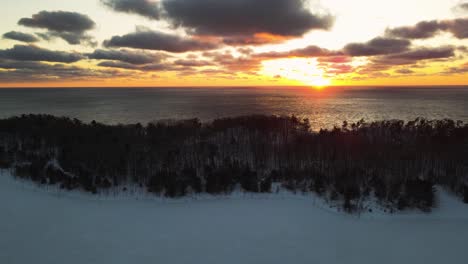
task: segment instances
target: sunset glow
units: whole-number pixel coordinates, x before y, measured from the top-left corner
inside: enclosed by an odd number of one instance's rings
[[[319,86],[336,85],[465,85],[468,79],[468,13],[466,1],[456,0],[410,1],[398,0],[386,3],[368,0],[347,1],[333,0],[312,1],[288,0],[218,1],[215,7],[209,0],[132,0],[85,0],[78,2],[46,0],[40,2],[29,0],[2,2],[0,32],[3,36],[0,46],[0,87],[33,86],[244,86],[301,85]]]
[[[13,0],[0,0],[0,213],[0,264],[84,264],[91,263],[114,264],[151,263],[255,264],[314,263],[337,264],[454,264],[467,263],[468,211],[468,0]]]
[[[320,69],[315,59],[302,59],[298,58],[294,59],[286,58],[288,59],[282,59],[266,61],[262,62],[263,68],[261,74],[275,78],[284,79],[292,81],[296,81],[306,85],[321,87],[326,86],[331,84],[330,80],[324,77],[324,70]]]

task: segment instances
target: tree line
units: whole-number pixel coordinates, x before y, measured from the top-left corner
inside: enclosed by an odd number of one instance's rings
[[[354,123],[343,122],[342,126],[314,132],[310,130],[309,120],[295,117],[257,115],[218,119],[207,123],[201,123],[198,119],[160,121],[147,124],[107,125],[95,122],[84,123],[76,119],[46,115],[23,115],[0,120],[0,168],[11,168],[17,177],[29,179],[41,184],[57,185],[65,189],[81,189],[93,193],[130,183],[139,185],[149,192],[170,197],[179,197],[195,193],[226,194],[238,189],[250,192],[274,192],[273,183],[277,183],[294,192],[314,192],[328,200],[340,203],[344,210],[351,212],[362,210],[362,201],[374,197],[384,206],[392,210],[402,210],[413,207],[428,212],[436,205],[435,184],[452,191],[468,204],[468,125],[448,119],[440,120],[428,120],[421,118],[408,122],[393,120],[370,122],[361,121]]]

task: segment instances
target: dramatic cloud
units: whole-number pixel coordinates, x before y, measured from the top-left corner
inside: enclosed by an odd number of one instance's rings
[[[180,59],[172,62],[163,61],[139,65],[121,61],[104,61],[99,63],[98,66],[103,67],[112,68],[116,68],[129,70],[133,70],[147,72],[161,72],[174,71],[179,74],[184,73],[191,72],[196,73],[196,68],[216,65],[214,62],[206,60],[184,60]]]
[[[90,29],[94,28],[95,24],[88,16],[81,14],[73,12],[58,11],[50,12],[46,11],[42,11],[37,14],[33,15],[32,18],[23,18],[19,20],[18,24],[29,27],[44,28],[52,31],[63,32],[83,32]]]
[[[334,21],[333,17],[327,14],[321,15],[311,13],[305,6],[304,1],[300,0],[226,0],[222,1],[204,0],[163,0],[162,5],[168,20],[175,26],[182,27],[190,29],[192,33],[197,35],[216,36],[224,37],[226,43],[233,44],[261,44],[270,41],[276,42],[279,36],[284,37],[298,37],[313,29],[330,29]]]
[[[260,70],[262,65],[262,60],[270,60],[294,57],[305,58],[324,58],[328,57],[337,59],[339,56],[342,61],[341,57],[345,57],[341,51],[332,51],[316,46],[311,45],[304,48],[281,52],[271,52],[252,54],[253,51],[249,49],[245,50],[243,49],[237,52],[242,54],[239,56],[234,56],[230,51],[222,52],[217,51],[213,52],[207,52],[203,53],[204,57],[208,58],[224,72],[223,75],[227,72],[235,73],[254,74]],[[344,70],[345,66],[332,65],[337,69]],[[197,65],[191,65],[194,66],[204,66],[207,64],[201,63]],[[348,69],[347,65],[345,69]]]
[[[99,63],[98,66],[112,68],[116,68],[133,70],[137,70],[139,67],[137,65],[125,62],[123,62],[117,61],[119,62],[113,61],[106,61]]]
[[[468,38],[468,18],[464,18],[460,19],[437,21],[426,21],[420,22],[413,26],[400,27],[386,30],[386,35],[392,37],[396,37],[410,39],[425,39],[434,37],[438,34],[442,32],[448,32],[453,34],[457,38],[461,39]]]
[[[445,70],[442,74],[451,75],[465,74],[468,73],[468,63],[466,63],[457,67],[450,67]]]
[[[24,33],[15,31],[10,31],[12,32],[5,33],[3,36],[3,38],[8,39],[29,43],[31,43],[39,41],[39,39],[33,35],[31,34]]]
[[[179,53],[188,51],[207,50],[216,48],[219,46],[213,43],[194,39],[188,39],[175,35],[138,28],[136,32],[121,36],[114,36],[109,40],[104,42],[104,46],[109,47],[123,47],[139,49],[156,50]]]
[[[426,61],[443,61],[451,58],[455,56],[455,48],[447,46],[447,47],[432,48],[422,47],[400,53],[373,57],[369,63],[358,67],[354,72],[363,76],[358,78],[373,78],[390,77],[393,75],[384,71],[393,70],[393,72],[402,75],[415,74],[410,68],[417,68],[424,67]],[[406,68],[402,68],[403,65]]]
[[[347,55],[354,56],[370,56],[390,54],[394,53],[398,53],[406,51],[411,46],[411,42],[407,40],[388,38],[377,37],[365,43],[353,43],[349,44],[344,47],[344,51]]]
[[[174,61],[174,63],[175,65],[187,67],[199,67],[210,66],[214,65],[214,63],[206,60],[178,60]]]
[[[203,55],[205,57],[211,59],[211,61],[217,65],[221,71],[234,73],[241,72],[247,74],[251,74],[256,72],[260,70],[261,66],[261,62],[262,58],[246,55],[238,56],[234,56],[231,52],[227,51],[223,52],[217,51],[212,52],[204,52]]]
[[[465,19],[461,19],[449,20],[441,22],[443,26],[441,27],[445,30],[452,33],[456,38],[463,39],[468,38],[468,18],[463,18]]]
[[[18,61],[4,60],[0,60],[0,69],[39,69],[44,67],[44,64],[39,62],[33,61]]]
[[[342,55],[342,52],[335,51],[331,51],[317,46],[312,45],[301,49],[297,49],[289,51],[283,52],[271,52],[256,54],[255,57],[266,59],[282,58],[291,57],[318,57],[337,56]]]
[[[49,64],[37,62],[26,62],[0,61],[0,69],[5,69],[5,71],[0,71],[0,81],[7,83],[15,83],[51,81],[59,81],[65,79],[69,81],[78,80],[85,81],[91,79],[105,79],[119,77],[131,77],[129,74],[115,70],[103,70],[89,69],[61,64]]]
[[[468,46],[460,46],[456,48],[458,49],[457,50],[461,52],[462,53],[468,54]]]
[[[329,30],[334,22],[334,17],[324,9],[312,7],[320,1],[310,0],[98,0],[101,4],[100,8],[144,17],[165,28],[155,30],[137,26],[136,30],[107,36],[101,47],[88,50],[85,46],[97,44],[92,34],[96,24],[89,16],[75,12],[57,11],[42,11],[18,21],[19,25],[31,28],[27,32],[13,31],[3,34],[4,39],[24,42],[14,46],[5,46],[0,49],[0,80],[21,82],[59,79],[84,80],[88,78],[115,77],[112,75],[140,78],[144,78],[154,72],[169,73],[168,78],[189,75],[202,78],[260,78],[269,67],[265,61],[292,58],[315,58],[312,66],[323,72],[323,78],[333,79],[338,78],[369,78],[415,76],[439,69],[439,74],[467,74],[468,49],[464,42],[468,35],[468,18],[456,18],[458,14],[468,11],[468,3],[459,4],[453,17],[442,20],[426,20],[413,25],[385,29],[385,34],[368,41],[355,40],[338,50],[306,44],[304,39],[297,39],[314,30]],[[82,45],[76,48],[79,52],[74,52],[72,47],[58,51],[27,44],[52,39],[61,39],[72,45]],[[281,43],[295,38],[294,46],[304,42],[302,48],[285,51],[286,45],[267,51],[253,46]],[[439,47],[419,47],[421,40],[436,37],[440,34],[445,37],[432,40],[442,42]],[[80,63],[72,64],[81,60],[92,60],[94,67],[80,68]],[[289,67],[285,59],[279,67]],[[297,71],[311,72],[306,67]]]
[[[71,63],[76,62],[82,59],[83,57],[81,54],[64,52],[62,51],[53,51],[41,48],[35,46],[15,45],[12,49],[0,50],[0,58],[5,59],[21,61],[39,61],[56,62]]]
[[[97,44],[93,37],[85,34],[79,34],[63,32],[54,32],[50,31],[46,33],[38,33],[37,35],[41,37],[43,39],[48,41],[55,38],[60,38],[64,40],[71,45],[77,45],[82,44],[95,47]]]
[[[407,69],[399,69],[394,71],[397,73],[406,75],[409,74],[413,74],[414,72],[413,70]]]
[[[401,53],[397,54],[393,54],[380,57],[375,59],[374,62],[383,65],[389,65],[387,66],[396,65],[404,65],[416,63],[416,62],[425,60],[442,59],[449,58],[455,56],[455,49],[452,47],[441,47],[439,48],[421,48]]]
[[[46,11],[42,11],[37,14],[33,15],[32,18],[23,18],[19,20],[18,24],[23,26],[35,28],[47,29],[48,32],[42,34],[43,38],[47,38],[58,37],[63,39],[72,45],[82,44],[83,43],[92,44],[92,38],[85,33],[85,32],[94,28],[96,23],[86,15],[74,12],[56,11],[50,12]]]
[[[302,0],[226,0],[220,1],[204,0],[101,0],[102,3],[116,11],[136,14],[155,20],[164,19],[175,27],[182,27],[193,35],[215,37],[221,38],[226,45],[258,45],[270,43],[278,43],[291,38],[301,36],[307,32],[316,29],[328,30],[332,27],[334,20],[332,16],[323,12],[312,13]]]
[[[386,35],[393,37],[398,37],[410,39],[421,39],[430,38],[440,31],[440,26],[439,22],[434,20],[435,21],[426,21],[420,22],[414,26],[406,27],[400,27],[392,29],[386,29]]]
[[[159,5],[158,1],[150,0],[101,0],[102,3],[116,11],[121,12],[133,14],[137,14],[151,19],[159,19],[160,14]]]
[[[88,55],[89,58],[99,60],[104,60],[119,61],[137,65],[144,64],[153,63],[161,59],[162,55],[157,55],[149,53],[132,51],[124,50],[107,50],[97,49],[93,53]]]
[[[99,63],[98,66],[110,68],[114,68],[130,70],[135,70],[148,72],[155,71],[165,71],[178,70],[178,68],[168,64],[159,63],[155,63],[142,65],[137,65],[129,63],[123,62],[107,61],[106,61]]]

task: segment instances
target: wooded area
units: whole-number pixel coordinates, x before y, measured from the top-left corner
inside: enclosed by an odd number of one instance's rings
[[[76,119],[57,117],[46,115],[24,115],[0,120],[0,168],[13,168],[17,177],[26,178],[42,184],[58,185],[65,189],[81,189],[94,193],[115,186],[122,186],[127,183],[135,183],[150,192],[172,197],[178,197],[194,193],[226,194],[238,188],[251,192],[273,192],[272,183],[276,182],[294,192],[314,192],[329,200],[340,202],[347,212],[360,211],[360,201],[375,196],[383,206],[394,209],[416,208],[429,212],[435,205],[434,185],[440,185],[450,190],[468,203],[468,125],[450,120],[428,120],[420,118],[409,122],[394,120],[367,123],[362,121],[316,132],[310,131],[309,120],[294,117],[262,116],[250,116],[218,119],[203,125],[199,120],[163,121],[142,125],[106,125],[94,122],[86,124]]]

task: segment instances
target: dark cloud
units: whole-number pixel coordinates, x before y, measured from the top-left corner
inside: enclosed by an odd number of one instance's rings
[[[344,47],[344,51],[347,55],[354,56],[369,56],[382,55],[396,53],[400,53],[405,51],[409,49],[411,42],[407,40],[399,39],[387,38],[377,37],[365,43],[353,43],[349,44]]]
[[[87,81],[85,80],[100,78],[105,79],[117,77],[127,77],[131,75],[115,70],[104,70],[88,69],[75,66],[70,66],[62,64],[50,64],[35,62],[22,62],[0,61],[0,68],[7,69],[4,71],[0,71],[0,81],[6,83],[20,83],[49,81],[61,81],[65,79],[71,81],[78,80]]]
[[[117,61],[105,61],[100,63],[97,65],[103,67],[116,68],[134,70],[136,70],[140,67],[137,65],[125,62]]]
[[[88,55],[89,58],[99,60],[104,60],[119,61],[128,63],[133,64],[144,64],[153,63],[157,61],[160,61],[163,56],[159,54],[158,55],[149,53],[133,51],[125,50],[107,50],[97,49],[92,53]]]
[[[440,29],[440,25],[439,22],[434,20],[435,21],[426,21],[420,22],[414,26],[402,27],[391,29],[386,29],[386,35],[393,37],[398,37],[410,39],[424,39],[433,37]]]
[[[218,47],[218,45],[210,42],[194,39],[188,39],[175,35],[138,28],[136,32],[121,36],[115,36],[104,42],[104,46],[109,47],[123,47],[140,49],[155,50],[180,53],[182,52],[213,49]]]
[[[432,59],[447,58],[455,56],[453,47],[441,47],[439,48],[422,48],[407,52],[399,54],[388,56],[391,57],[400,58],[414,60],[423,60]]]
[[[31,43],[39,41],[39,39],[33,35],[31,34],[24,33],[15,31],[11,31],[6,33],[3,35],[3,38],[8,39],[29,43]]]
[[[447,20],[442,22],[441,21],[443,29],[453,34],[456,38],[463,39],[468,38],[468,18],[465,18],[461,19]]]
[[[40,37],[42,39],[48,41],[50,41],[56,38],[60,38],[64,40],[71,45],[75,45],[82,44],[94,47],[97,46],[97,42],[95,41],[93,37],[85,34],[79,34],[63,32],[62,32],[49,31],[44,33],[41,32],[37,32],[36,35]]]
[[[45,49],[30,45],[29,46],[21,45],[16,45],[10,49],[0,50],[0,58],[12,60],[23,61],[41,61],[56,62],[71,63],[76,62],[82,59],[84,57],[80,54],[60,51],[53,51]]]
[[[199,67],[210,66],[214,65],[214,63],[206,60],[196,60],[190,59],[192,60],[178,60],[174,61],[174,64],[177,65],[187,67]]]
[[[44,40],[49,41],[53,39],[51,38],[55,38],[48,33],[36,32],[38,33],[35,33],[37,36]]]
[[[39,69],[45,66],[43,65],[45,64],[35,61],[18,61],[4,60],[0,60],[0,69]]]
[[[468,53],[468,47],[466,46],[460,46],[456,48],[458,49],[457,50],[463,53]]]
[[[142,71],[148,72],[151,71],[167,71],[176,70],[179,69],[173,66],[173,65],[161,63],[155,63],[143,65],[137,65],[129,63],[123,62],[107,61],[105,61],[98,64],[98,66],[102,67],[113,68]]]
[[[282,58],[293,57],[318,57],[337,56],[342,55],[342,52],[336,51],[332,51],[316,46],[312,45],[304,48],[283,52],[274,52],[260,53],[255,55],[255,57],[266,59]]]
[[[154,63],[156,64],[151,64],[145,65],[139,68],[142,71],[175,71],[182,70],[182,68],[178,68],[173,66],[174,65],[159,63]]]
[[[82,44],[94,47],[97,46],[97,42],[95,41],[93,37],[85,34],[79,34],[64,32],[56,32],[50,31],[46,33],[42,33],[36,34],[40,37],[45,40],[49,41],[55,38],[60,38],[64,40],[71,45],[77,45]]]
[[[262,44],[271,41],[275,42],[282,38],[263,38],[256,34],[264,34],[272,36],[295,37],[301,36],[307,32],[316,29],[321,29],[325,30],[330,29],[334,21],[333,17],[327,14],[322,15],[314,14],[305,6],[305,2],[301,0],[226,0],[222,1],[204,0],[163,0],[162,5],[165,11],[167,18],[174,26],[188,28],[193,34],[224,37],[226,43],[233,44]]]
[[[468,62],[457,67],[450,67],[446,69],[446,70],[442,72],[442,74],[449,75],[455,75],[468,73]]]
[[[406,75],[410,74],[413,74],[414,72],[413,70],[407,69],[398,69],[394,71],[397,73]]]
[[[23,18],[19,20],[18,24],[27,27],[47,29],[48,32],[42,34],[43,38],[48,39],[58,37],[63,39],[72,45],[82,44],[93,44],[92,37],[88,36],[85,32],[94,28],[96,23],[86,15],[74,12],[56,11],[51,12],[47,11],[42,11],[29,18]]]
[[[222,38],[222,42],[228,45],[257,45],[282,42],[287,39],[300,36],[314,29],[329,30],[333,24],[334,18],[330,15],[323,12],[312,13],[306,5],[304,0],[225,0],[221,1],[205,0],[163,0],[159,1],[151,0],[99,0],[105,5],[116,11],[137,14],[154,20],[163,19],[175,27],[181,27],[189,31],[192,35],[216,37]]]
[[[150,0],[102,0],[100,2],[116,11],[121,12],[133,14],[137,14],[151,19],[159,19],[160,13],[159,6],[159,2]]]
[[[391,65],[403,65],[417,63],[415,62],[426,60],[440,59],[449,58],[455,56],[455,51],[453,47],[441,47],[437,48],[420,48],[413,50],[397,54],[393,54],[380,57],[375,59],[375,62],[379,62],[380,64]]]
[[[37,14],[33,15],[32,18],[23,18],[19,20],[18,24],[29,27],[40,28],[48,29],[48,30],[60,32],[83,32],[94,28],[95,24],[88,16],[78,13],[73,12],[57,11],[50,12],[48,11],[42,11]]]
[[[227,51],[223,52],[215,51],[213,52],[204,52],[203,56],[210,59],[214,63],[219,66],[219,70],[224,71],[230,71],[232,74],[240,72],[247,74],[251,74],[256,72],[260,69],[262,58],[252,56],[244,55],[235,57],[231,52]]]
[[[434,48],[420,47],[412,50],[400,53],[373,57],[368,64],[356,68],[355,72],[360,75],[364,75],[371,78],[383,77],[388,74],[387,78],[391,76],[390,74],[385,72],[394,68],[394,72],[401,74],[414,74],[409,68],[420,68],[424,67],[426,61],[434,62],[435,61],[443,61],[451,58],[455,56],[455,48],[451,47],[444,47]],[[400,66],[406,67],[404,69]]]
[[[387,36],[403,38],[410,39],[425,39],[434,37],[441,32],[448,32],[452,34],[457,38],[461,39],[468,38],[468,18],[463,18],[459,19],[436,21],[426,21],[420,22],[413,26],[408,26],[395,28],[386,30],[386,34]]]

